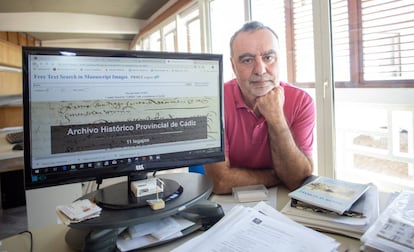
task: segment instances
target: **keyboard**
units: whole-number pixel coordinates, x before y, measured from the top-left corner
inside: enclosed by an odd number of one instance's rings
[[[22,143],[23,141],[23,131],[18,131],[20,132],[11,132],[6,134],[6,138],[5,136],[7,142],[11,144]]]

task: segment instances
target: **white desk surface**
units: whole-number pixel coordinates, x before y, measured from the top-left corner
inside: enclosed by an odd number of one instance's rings
[[[33,235],[33,251],[36,252],[52,251],[69,252],[75,251],[66,244],[65,239],[65,235],[68,229],[69,228],[62,224],[56,224],[45,227],[36,229],[31,231]],[[16,235],[0,241],[0,251],[30,251],[30,238],[29,234],[25,233],[24,234]],[[343,236],[330,234],[326,234],[338,240],[342,245],[339,251],[356,252],[360,251],[361,242],[357,239],[350,238]],[[169,251],[201,233],[203,231],[197,231],[187,236],[163,245],[141,250],[139,251]],[[278,189],[274,188],[270,189],[271,193],[276,194],[277,190],[277,198],[276,209],[281,210],[288,201],[287,190],[284,188],[279,187]]]

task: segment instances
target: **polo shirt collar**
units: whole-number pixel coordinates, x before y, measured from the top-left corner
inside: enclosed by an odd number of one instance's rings
[[[236,109],[240,109],[244,110],[256,118],[258,124],[262,124],[265,123],[265,118],[261,116],[259,117],[257,117],[253,111],[246,105],[242,96],[241,89],[240,89],[238,84],[237,84],[233,86],[234,90],[233,95],[234,93],[234,100]]]
[[[241,90],[238,84],[236,83],[237,84],[233,86],[234,90],[233,95],[234,93],[234,99],[236,108],[239,109],[243,109],[241,108],[248,109],[249,109],[247,105],[245,103],[242,96]]]

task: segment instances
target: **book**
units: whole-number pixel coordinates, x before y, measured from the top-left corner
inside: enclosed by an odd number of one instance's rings
[[[369,188],[354,204],[351,208],[351,211],[356,211],[364,213],[362,217],[357,218],[354,216],[340,215],[336,213],[332,213],[331,211],[316,211],[312,209],[310,210],[306,208],[301,209],[301,208],[292,207],[292,203],[288,202],[281,211],[286,216],[310,228],[320,231],[339,234],[359,239],[362,235],[375,221],[379,215],[379,197],[378,188],[372,184]]]
[[[342,215],[347,211],[349,211],[352,206],[369,188],[370,184],[355,183],[319,176],[319,177],[291,192],[287,195],[295,202],[300,201],[307,204],[334,212]]]
[[[320,213],[329,214],[340,215],[340,214],[333,211],[332,211],[303,202],[299,200],[293,199],[291,199],[291,207],[303,210],[306,210]],[[363,202],[364,195],[362,195],[352,206],[350,209],[345,211],[342,215],[343,216],[359,218],[364,218],[366,217],[363,212],[361,208],[361,204],[359,204]]]

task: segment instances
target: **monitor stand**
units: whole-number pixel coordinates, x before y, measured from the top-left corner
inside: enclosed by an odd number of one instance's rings
[[[91,230],[82,230],[70,229],[66,234],[65,239],[67,244],[72,248],[78,251],[87,252],[93,252],[97,251],[102,252],[112,252],[117,251],[116,241],[121,232],[124,231],[124,228],[119,228],[117,229]],[[183,237],[192,233],[198,230],[203,230],[203,224],[199,223],[195,223],[195,224],[181,231]],[[175,236],[174,238],[158,241],[137,249],[138,250],[161,245],[177,239]]]
[[[181,195],[173,200],[166,201],[165,208],[158,210],[152,210],[149,206],[145,206],[137,208],[129,208],[116,210],[103,208],[99,217],[78,223],[73,223],[69,225],[69,229],[65,237],[66,243],[72,248],[76,250],[87,251],[115,251],[118,234],[130,226],[178,214],[185,212],[200,204],[205,205],[206,199],[210,196],[213,187],[210,179],[202,174],[194,173],[173,173],[156,176],[167,181],[174,181],[183,188]],[[208,220],[210,225],[219,220],[224,214],[220,212],[211,216],[211,208],[206,216],[206,211],[201,211],[199,222],[187,230],[183,230],[183,235],[186,235],[206,226],[205,220]],[[127,192],[126,182],[109,186],[110,187],[119,187],[124,189],[118,189]],[[80,198],[94,200],[96,192],[92,192]]]
[[[119,235],[122,230],[120,229],[115,229],[93,230],[80,230],[71,228],[73,229],[69,229],[65,236],[65,240],[68,245],[72,248],[78,251],[87,252],[97,251],[108,252],[112,252],[116,251],[116,241]]]
[[[164,178],[160,178],[163,182],[164,186],[164,190],[157,195],[153,195],[155,194],[140,197],[136,197],[134,193],[131,190],[130,185],[132,181],[147,179],[146,171],[144,174],[136,173],[129,175],[127,183],[120,183],[109,187],[103,188],[97,191],[94,200],[100,207],[108,209],[127,209],[141,207],[148,205],[147,200],[155,199],[153,197],[157,197],[164,200],[165,203],[176,198],[180,196],[183,191],[183,187],[175,180]]]

